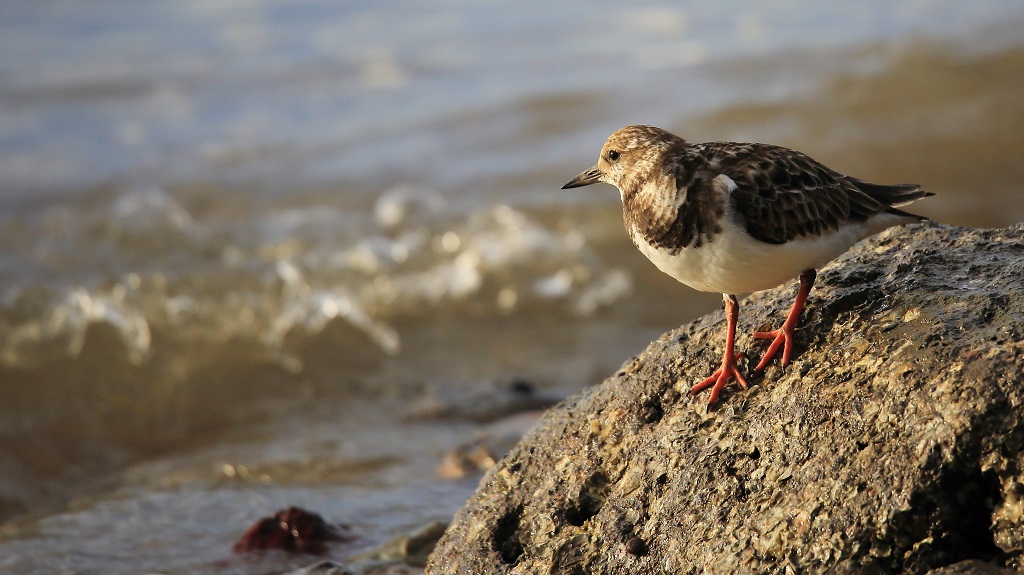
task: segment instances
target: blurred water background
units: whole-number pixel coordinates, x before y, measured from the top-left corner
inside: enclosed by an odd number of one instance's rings
[[[598,382],[663,332],[718,307],[719,296],[695,293],[660,274],[635,251],[622,229],[618,194],[610,186],[561,191],[559,185],[593,163],[606,135],[627,123],[659,124],[692,140],[762,140],[801,149],[840,171],[881,183],[916,182],[939,194],[914,209],[943,223],[1002,227],[1024,219],[1024,7],[1018,0],[906,0],[677,3],[444,1],[425,2],[41,0],[0,3],[0,518],[0,573],[263,573],[311,563],[308,557],[241,558],[229,549],[248,524],[280,507],[299,504],[352,527],[358,541],[332,552],[337,559],[433,520],[447,521],[480,478],[444,479],[435,472],[446,451],[490,428],[507,391],[557,398]],[[422,405],[442,406],[423,418]]]

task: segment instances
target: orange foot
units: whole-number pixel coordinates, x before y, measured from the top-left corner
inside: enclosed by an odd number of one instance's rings
[[[708,403],[708,411],[712,408],[717,401],[722,390],[731,378],[735,378],[737,382],[744,390],[748,388],[748,384],[745,378],[740,371],[737,364],[738,360],[747,357],[743,353],[727,354],[723,357],[723,363],[721,367],[710,376],[700,383],[693,386],[690,390],[692,396],[710,387],[712,388]]]
[[[772,359],[777,353],[780,347],[784,345],[783,349],[782,364],[783,368],[787,367],[790,363],[795,336],[793,327],[784,325],[778,329],[766,332],[756,332],[752,335],[758,339],[774,339],[762,359],[757,365],[754,370],[755,374],[763,372]]]
[[[728,294],[723,294],[727,324],[726,346],[721,367],[709,377],[691,388],[690,393],[694,395],[707,388],[712,388],[707,408],[709,412],[718,399],[720,393],[730,379],[735,378],[743,389],[747,389],[747,381],[738,368],[737,361],[746,355],[734,352],[735,333],[738,314],[738,304],[735,296]]]
[[[782,366],[787,367],[790,363],[795,336],[794,332],[808,295],[816,277],[815,269],[804,270],[799,277],[800,285],[797,296],[789,315],[783,324],[779,329],[766,332],[755,332],[754,337],[760,339],[774,339],[763,357],[754,370],[755,374],[762,373],[780,348],[783,347]]]

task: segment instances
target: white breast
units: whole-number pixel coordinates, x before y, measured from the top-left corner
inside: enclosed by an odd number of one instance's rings
[[[837,231],[832,231],[821,236],[810,236],[797,238],[783,244],[771,244],[756,239],[748,234],[733,211],[728,196],[735,184],[725,176],[718,176],[727,180],[722,188],[725,195],[726,213],[722,223],[723,231],[698,247],[685,248],[673,255],[666,249],[651,246],[635,228],[628,230],[639,250],[663,272],[694,289],[701,291],[741,294],[775,287],[797,276],[806,269],[818,269],[843,253],[859,240],[907,220],[890,214],[879,214],[862,223],[847,222]]]

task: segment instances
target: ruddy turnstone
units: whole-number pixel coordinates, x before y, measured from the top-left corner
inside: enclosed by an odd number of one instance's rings
[[[562,186],[564,190],[604,181],[620,190],[625,227],[636,247],[664,273],[697,290],[723,293],[727,323],[726,347],[720,369],[690,389],[692,395],[711,387],[708,410],[715,404],[723,387],[733,378],[746,390],[747,381],[736,363],[744,356],[734,350],[738,305],[735,295],[772,288],[798,275],[800,287],[789,315],[778,330],[754,333],[754,337],[773,340],[753,373],[762,373],[781,346],[783,368],[791,362],[795,328],[818,269],[844,252],[857,242],[893,226],[926,219],[896,208],[932,194],[915,184],[879,185],[841,174],[799,152],[769,144],[724,142],[690,143],[667,131],[652,126],[628,126],[613,133],[604,144],[597,164]]]

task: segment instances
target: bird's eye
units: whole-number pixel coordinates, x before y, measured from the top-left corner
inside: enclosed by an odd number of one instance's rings
[[[618,151],[614,150],[610,150],[607,155],[608,159],[613,162],[618,160],[620,158],[620,154]]]

